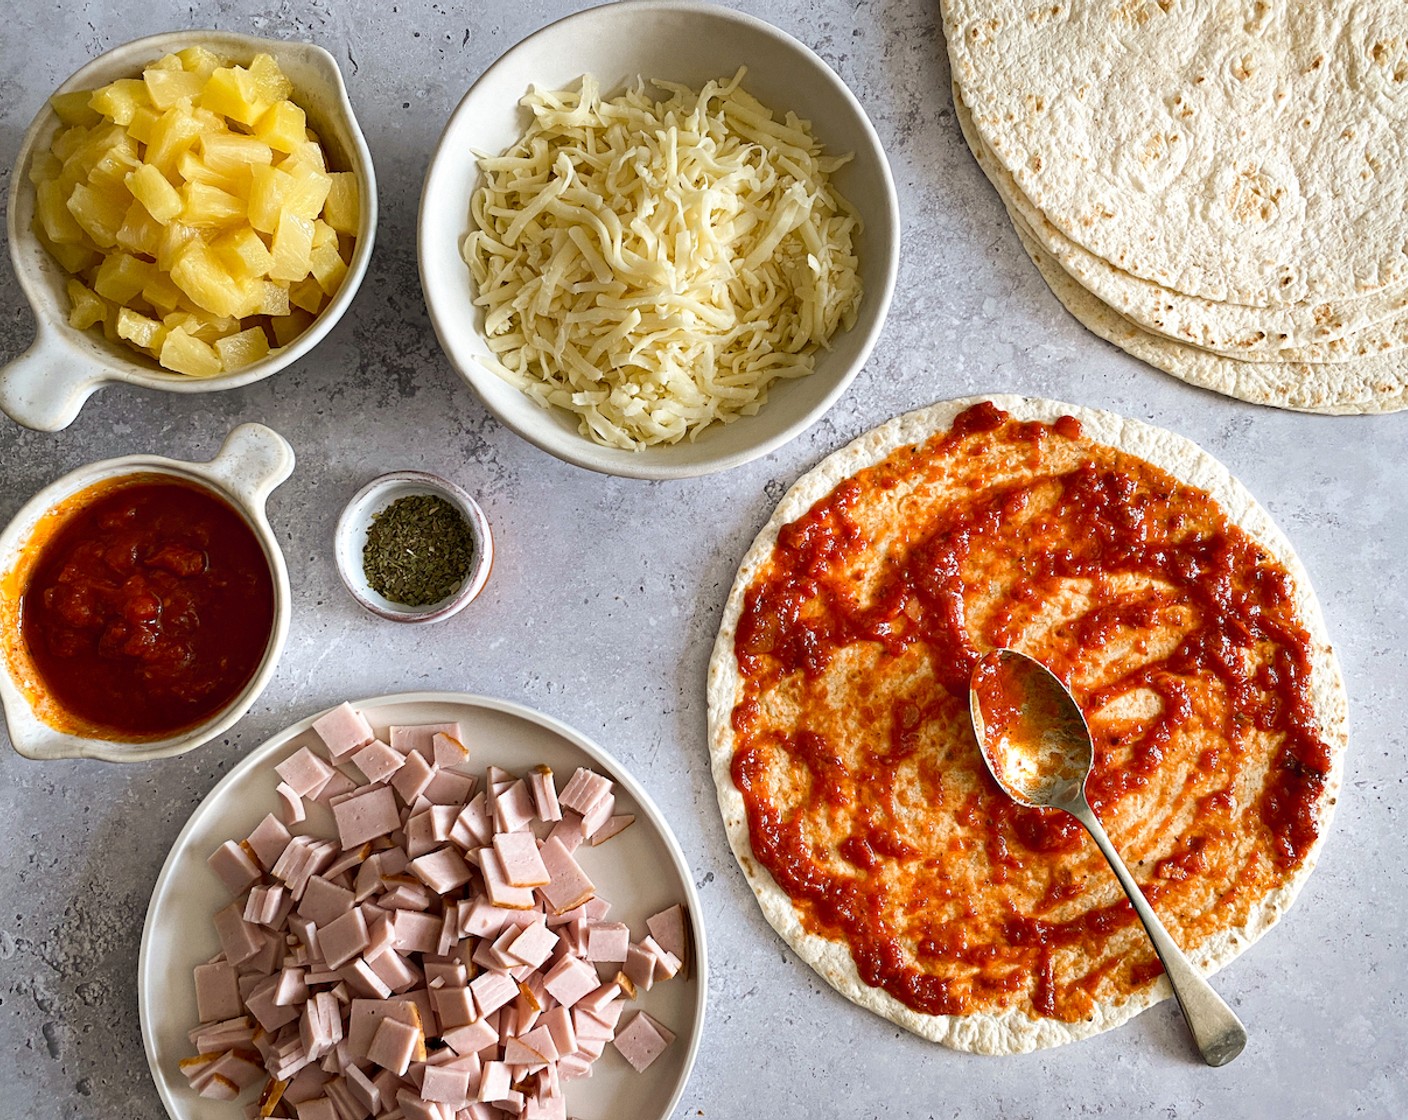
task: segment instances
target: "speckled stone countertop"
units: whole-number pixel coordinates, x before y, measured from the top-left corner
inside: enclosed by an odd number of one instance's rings
[[[293,573],[294,615],[287,650],[270,687],[230,735],[184,757],[137,766],[29,761],[0,746],[0,1118],[158,1118],[163,1112],[142,1056],[135,971],[146,900],[171,843],[200,798],[246,753],[287,724],[341,699],[423,689],[469,690],[526,703],[570,723],[607,746],[644,782],[670,819],[695,871],[713,963],[705,1039],[679,1117],[860,1117],[1397,1117],[1408,1115],[1408,845],[1404,825],[1408,643],[1408,415],[1327,419],[1253,407],[1189,388],[1103,344],[1064,313],[1037,276],[959,134],[949,102],[946,58],[934,0],[750,0],[742,6],[812,45],[866,105],[894,166],[905,246],[892,313],[868,366],[825,419],[775,454],[722,475],[668,484],[609,479],[559,463],[496,424],[439,352],[416,279],[414,226],[421,181],[440,129],[465,89],[507,47],[578,4],[549,0],[504,5],[253,0],[207,3],[62,1],[10,6],[0,38],[0,166],[5,192],[22,133],[52,87],[97,53],[137,36],[199,25],[319,42],[339,59],[379,170],[382,216],[373,263],[352,311],[313,354],[282,374],[245,389],[185,398],[116,386],[101,391],[63,433],[35,434],[0,417],[0,524],[41,486],[86,461],[140,450],[207,459],[236,423],[261,420],[293,442],[300,465],[268,507]],[[931,1046],[842,1000],[789,951],[764,921],[727,847],[708,770],[703,693],[706,662],[735,566],[785,488],[826,453],[892,415],[939,399],[989,390],[1034,394],[1113,410],[1177,430],[1221,458],[1269,509],[1298,549],[1318,591],[1349,687],[1353,731],[1344,790],[1319,867],[1282,923],[1216,979],[1252,1032],[1246,1054],[1220,1071],[1199,1064],[1171,1001],[1092,1041],[1014,1059],[978,1058]],[[487,592],[462,615],[438,628],[396,628],[361,611],[340,586],[329,545],[338,508],[371,475],[402,466],[444,472],[478,496],[495,528],[499,557]],[[9,268],[0,266],[0,362],[28,346],[33,321]]]

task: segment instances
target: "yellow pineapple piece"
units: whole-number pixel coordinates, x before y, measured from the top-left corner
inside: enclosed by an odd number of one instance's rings
[[[336,247],[338,239],[337,232],[323,220],[319,218],[314,220],[313,225],[314,230],[312,243],[312,247],[316,249],[326,244],[331,244]]]
[[[144,286],[141,293],[142,298],[154,308],[165,314],[175,310],[179,303],[183,294],[171,279],[169,275],[158,268],[154,268],[148,281]]]
[[[59,244],[79,244],[86,238],[84,232],[68,208],[60,183],[56,179],[39,183],[36,189],[36,217],[50,241]]]
[[[49,102],[58,117],[65,125],[74,126],[93,127],[101,121],[101,115],[88,104],[92,96],[92,91],[80,90],[66,93],[56,93],[50,97]]]
[[[198,182],[186,182],[180,192],[184,203],[179,219],[187,225],[199,228],[225,228],[244,223],[246,219],[246,204],[242,198],[209,184]]]
[[[177,258],[189,242],[202,239],[199,231],[176,220],[165,225],[157,254],[157,265],[160,270],[170,273]]]
[[[231,371],[251,364],[265,357],[270,349],[267,335],[261,327],[255,326],[215,341],[214,346],[226,371]]]
[[[193,239],[182,248],[171,269],[171,279],[197,307],[219,316],[231,316],[237,314],[243,302],[243,294],[233,278],[207,246],[200,239]]]
[[[125,126],[129,124],[138,108],[152,105],[145,83],[139,79],[118,79],[91,94],[89,107],[116,124]]]
[[[206,165],[203,159],[198,156],[193,149],[182,154],[177,161],[177,171],[180,178],[188,183],[199,182],[213,186],[243,200],[247,200],[251,181],[247,166],[232,174],[218,172]]]
[[[175,312],[163,316],[163,323],[169,329],[182,329],[185,333],[202,341],[213,344],[218,338],[225,337],[239,329],[239,321],[235,317],[215,315],[201,309],[188,307],[184,302]]]
[[[176,56],[185,70],[195,73],[205,80],[217,69],[225,65],[225,61],[205,47],[199,46],[192,46],[177,52]]]
[[[151,164],[145,163],[126,176],[125,184],[136,200],[141,203],[150,215],[159,222],[166,223],[174,219],[182,210],[183,202],[180,195],[158,168]]]
[[[115,252],[106,256],[98,268],[93,285],[98,294],[117,304],[126,304],[140,293],[150,277],[153,265],[124,252]]]
[[[155,166],[174,183],[177,179],[177,162],[182,154],[190,150],[201,134],[201,124],[189,107],[179,105],[165,111],[152,127],[145,157],[145,161]]]
[[[314,315],[301,309],[295,308],[289,314],[280,316],[271,316],[270,322],[278,347],[287,346],[306,330],[314,320]]]
[[[71,308],[68,321],[71,326],[79,330],[86,330],[96,324],[103,321],[107,313],[107,305],[98,295],[77,279],[70,279],[67,284],[67,293],[70,300]]]
[[[323,217],[329,226],[341,233],[357,234],[359,222],[359,190],[355,172],[333,172],[329,174],[331,185],[323,210]]]
[[[216,133],[206,132],[201,137],[201,157],[207,167],[218,174],[231,175],[247,174],[252,165],[272,163],[272,151],[269,145],[261,139],[237,133],[225,132]]]
[[[162,343],[159,356],[160,364],[165,368],[194,377],[213,377],[222,372],[222,364],[219,356],[211,345],[186,333],[180,326],[169,331]]]
[[[331,180],[328,175],[304,164],[298,164],[290,173],[292,182],[286,194],[283,207],[286,212],[311,221],[320,215],[331,188]]]
[[[115,189],[115,193],[128,194],[125,182],[127,175],[141,165],[136,143],[125,136],[122,141],[103,148],[87,175],[87,183],[100,189],[106,189],[109,185]],[[90,159],[90,152],[84,152],[83,159]]]
[[[335,295],[349,270],[347,264],[340,256],[335,242],[319,246],[315,246],[310,253],[310,266],[312,274],[323,292],[329,297]]]
[[[59,132],[52,143],[50,149],[53,155],[65,164],[85,143],[94,129],[82,125],[74,125]]]
[[[173,53],[168,53],[157,60],[149,64],[146,69],[151,70],[183,70],[182,61],[178,55]]]
[[[96,265],[100,259],[100,253],[86,236],[81,243],[56,243],[49,240],[36,216],[33,228],[41,244],[59,263],[66,272],[78,276]]]
[[[150,143],[153,127],[160,118],[160,112],[154,108],[143,107],[136,110],[131,121],[127,127],[129,136],[138,142],[145,145]]]
[[[30,182],[37,186],[41,183],[50,180],[56,180],[62,171],[62,162],[49,151],[37,151],[32,155],[28,177]]]
[[[262,239],[252,228],[245,226],[221,235],[211,244],[211,248],[236,278],[264,278],[272,264],[272,255]]]
[[[95,188],[86,184],[79,184],[74,188],[67,201],[67,208],[83,231],[101,248],[109,248],[116,244],[116,233],[123,223],[132,197],[123,187],[120,195],[115,192]]]
[[[243,66],[217,68],[206,81],[199,98],[199,106],[248,126],[252,126],[270,106],[270,102],[262,97],[255,79]]]
[[[162,239],[163,227],[153,218],[142,204],[134,199],[127,211],[122,225],[116,233],[116,244],[126,252],[154,258]]]
[[[272,148],[289,154],[307,143],[305,135],[306,119],[304,111],[291,101],[283,100],[277,102],[260,117],[255,127],[255,136]]]
[[[261,98],[271,104],[288,99],[293,95],[294,89],[292,82],[284,75],[276,60],[268,53],[259,53],[252,58],[248,70]]]
[[[143,72],[143,81],[150,103],[154,108],[164,111],[183,101],[193,103],[202,91],[204,79],[198,74],[181,70],[179,60],[176,69],[149,67]]]
[[[291,285],[289,289],[289,298],[293,305],[314,314],[318,313],[324,305],[326,298],[324,291],[314,277],[310,276]]]
[[[272,316],[287,316],[291,310],[291,304],[288,286],[279,282],[264,280],[262,284],[262,293],[258,306],[253,313]]]
[[[295,186],[294,178],[287,173],[273,167],[255,166],[252,170],[252,179],[248,202],[248,217],[253,228],[263,233],[274,234],[288,196]]]
[[[116,332],[119,337],[134,344],[140,348],[159,351],[167,332],[164,324],[159,321],[140,314],[126,307],[122,307],[117,310]]]
[[[311,266],[310,254],[313,231],[312,220],[300,217],[287,210],[280,216],[271,247],[273,259],[268,275],[272,280],[298,281],[308,276]]]

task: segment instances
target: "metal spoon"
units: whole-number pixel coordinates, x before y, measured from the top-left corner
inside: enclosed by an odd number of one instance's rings
[[[1241,1021],[1185,956],[1156,915],[1110,841],[1085,796],[1085,784],[1093,765],[1093,746],[1085,718],[1065,685],[1040,662],[1009,648],[989,652],[975,668],[970,684],[970,717],[984,760],[997,783],[1018,803],[1031,807],[1056,807],[1072,814],[1086,829],[1109,862],[1153,944],[1201,1055],[1210,1066],[1222,1066],[1236,1058],[1246,1046],[1247,1032]]]

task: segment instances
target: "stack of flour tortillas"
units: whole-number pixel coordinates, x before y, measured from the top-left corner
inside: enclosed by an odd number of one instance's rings
[[[1246,400],[1316,412],[1379,412],[1408,407],[1408,5],[1399,0],[1046,0],[942,0],[957,114],[969,145],[1001,196],[1025,247],[1060,301],[1093,332],[1180,379]]]

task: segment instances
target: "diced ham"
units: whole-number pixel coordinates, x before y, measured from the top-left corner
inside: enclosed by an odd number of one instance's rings
[[[484,1062],[478,1100],[487,1103],[491,1103],[505,1100],[511,1090],[510,1072],[507,1065],[499,1061]]]
[[[498,857],[508,883],[515,887],[535,887],[547,885],[551,878],[539,852],[536,838],[531,831],[518,832],[500,832],[494,836],[493,847]]]
[[[334,764],[340,764],[360,748],[374,740],[374,730],[362,715],[348,703],[344,703],[330,710],[313,722],[313,729],[323,741]]]
[[[260,823],[248,836],[245,845],[264,871],[270,869],[287,845],[291,835],[288,830],[273,814],[267,814]]]
[[[593,804],[591,808],[583,816],[581,827],[584,837],[591,839],[602,830],[614,814],[615,804],[614,794],[608,793]]]
[[[475,778],[450,769],[438,769],[423,792],[424,796],[436,806],[452,806],[457,813],[473,795],[477,782]]]
[[[536,902],[533,889],[516,887],[510,884],[497,853],[492,847],[479,850],[480,867],[489,899],[494,906],[507,909],[527,910],[535,908]]]
[[[579,958],[570,955],[562,957],[544,976],[543,983],[546,990],[562,1005],[569,1008],[582,997],[598,988],[600,982],[594,967]]]
[[[545,822],[554,822],[562,820],[562,813],[551,768],[544,765],[535,768],[529,772],[528,779],[529,788],[537,818]]]
[[[682,905],[677,904],[648,918],[646,923],[650,934],[661,947],[684,963],[687,959],[687,947],[688,943],[684,909]]]
[[[405,1074],[418,1046],[423,1044],[420,1032],[416,1027],[391,1018],[385,1018],[378,1025],[367,1050],[367,1060],[401,1075]]]
[[[566,810],[548,835],[548,840],[555,840],[562,844],[569,852],[573,852],[584,843],[585,837],[582,828],[582,817],[574,811]]]
[[[384,786],[373,786],[333,806],[333,813],[342,847],[346,849],[391,833],[401,826],[392,790]]]
[[[464,1026],[453,1027],[442,1031],[442,1040],[456,1052],[461,1055],[476,1054],[499,1041],[499,1035],[487,1016],[482,1016],[474,1022]]]
[[[469,750],[459,738],[442,732],[436,732],[432,737],[432,758],[436,765],[442,769],[469,763]]]
[[[240,1000],[236,968],[225,960],[197,966],[194,972],[198,1017],[203,1023],[232,1019],[242,1014],[243,1008]]]
[[[642,1011],[636,1014],[616,1036],[611,1042],[615,1047],[638,1072],[642,1072],[651,1065],[675,1037],[646,1013]]]
[[[262,872],[260,867],[245,848],[233,841],[225,841],[207,860],[208,865],[232,895],[241,894],[253,883],[260,879]]]
[[[562,806],[574,810],[585,818],[595,806],[605,798],[612,795],[613,782],[585,767],[579,767],[559,795],[559,801]]]
[[[519,779],[502,791],[492,796],[492,807],[495,832],[514,832],[529,827],[534,817],[534,806],[526,784]]]
[[[517,985],[507,974],[499,972],[484,972],[471,981],[470,986],[479,1014],[485,1016],[509,1003],[518,993]]]
[[[585,958],[591,962],[622,963],[626,962],[630,941],[630,931],[628,926],[622,923],[593,922],[587,925],[586,934]]]
[[[614,837],[635,822],[634,814],[620,814],[612,816],[600,827],[588,834],[591,846],[597,846]],[[587,828],[587,823],[584,818],[583,828]]]
[[[340,771],[335,770],[322,789],[313,795],[313,799],[325,805],[329,805],[344,797],[358,787],[357,783]]]
[[[654,974],[657,978],[666,979],[674,977],[679,971],[681,967],[681,961],[673,954],[662,948],[652,936],[647,936],[641,943],[641,948],[654,959]]]
[[[406,754],[404,763],[390,779],[390,785],[407,805],[413,803],[427,788],[437,772],[437,768],[420,753],[412,752]]]
[[[214,914],[214,923],[225,957],[231,964],[238,965],[252,958],[264,946],[266,938],[260,928],[244,921],[242,907],[237,903],[233,903]]]
[[[550,837],[542,846],[540,853],[550,877],[549,883],[539,889],[550,908],[558,914],[581,905],[595,894],[595,888],[573,856],[561,842]]]
[[[443,895],[468,882],[472,873],[461,855],[452,847],[446,846],[411,861],[408,866],[410,871],[425,883],[430,890]]]
[[[318,942],[329,968],[336,969],[349,962],[366,948],[370,941],[365,919],[360,909],[351,909],[330,923],[318,927]]]
[[[301,797],[288,783],[280,782],[276,788],[276,792],[280,799],[284,824],[291,826],[306,822],[306,811]]]
[[[486,795],[482,792],[475,795],[465,806],[459,815],[449,838],[465,850],[481,848],[490,845],[494,833],[491,811],[488,805]]]
[[[448,987],[431,990],[431,1000],[442,1028],[452,1028],[471,1025],[479,1020],[480,1016],[474,1003],[472,991],[467,987]]]
[[[288,787],[300,797],[315,799],[336,771],[325,761],[316,755],[306,747],[302,747],[287,759],[276,765],[274,769]]]
[[[424,1100],[446,1104],[457,1109],[469,1104],[471,1080],[476,1072],[473,1068],[457,1063],[426,1067],[424,1080],[421,1087],[421,1095]]]
[[[353,908],[354,896],[352,891],[338,886],[320,874],[309,878],[298,908],[299,915],[311,920],[320,927],[325,926]]]
[[[460,723],[455,722],[417,725],[394,725],[389,729],[390,745],[405,754],[415,751],[428,761],[433,760],[434,738],[437,734],[444,734],[463,743],[465,738]]]
[[[352,754],[352,761],[371,783],[386,783],[405,764],[405,756],[380,740],[375,739]]]

